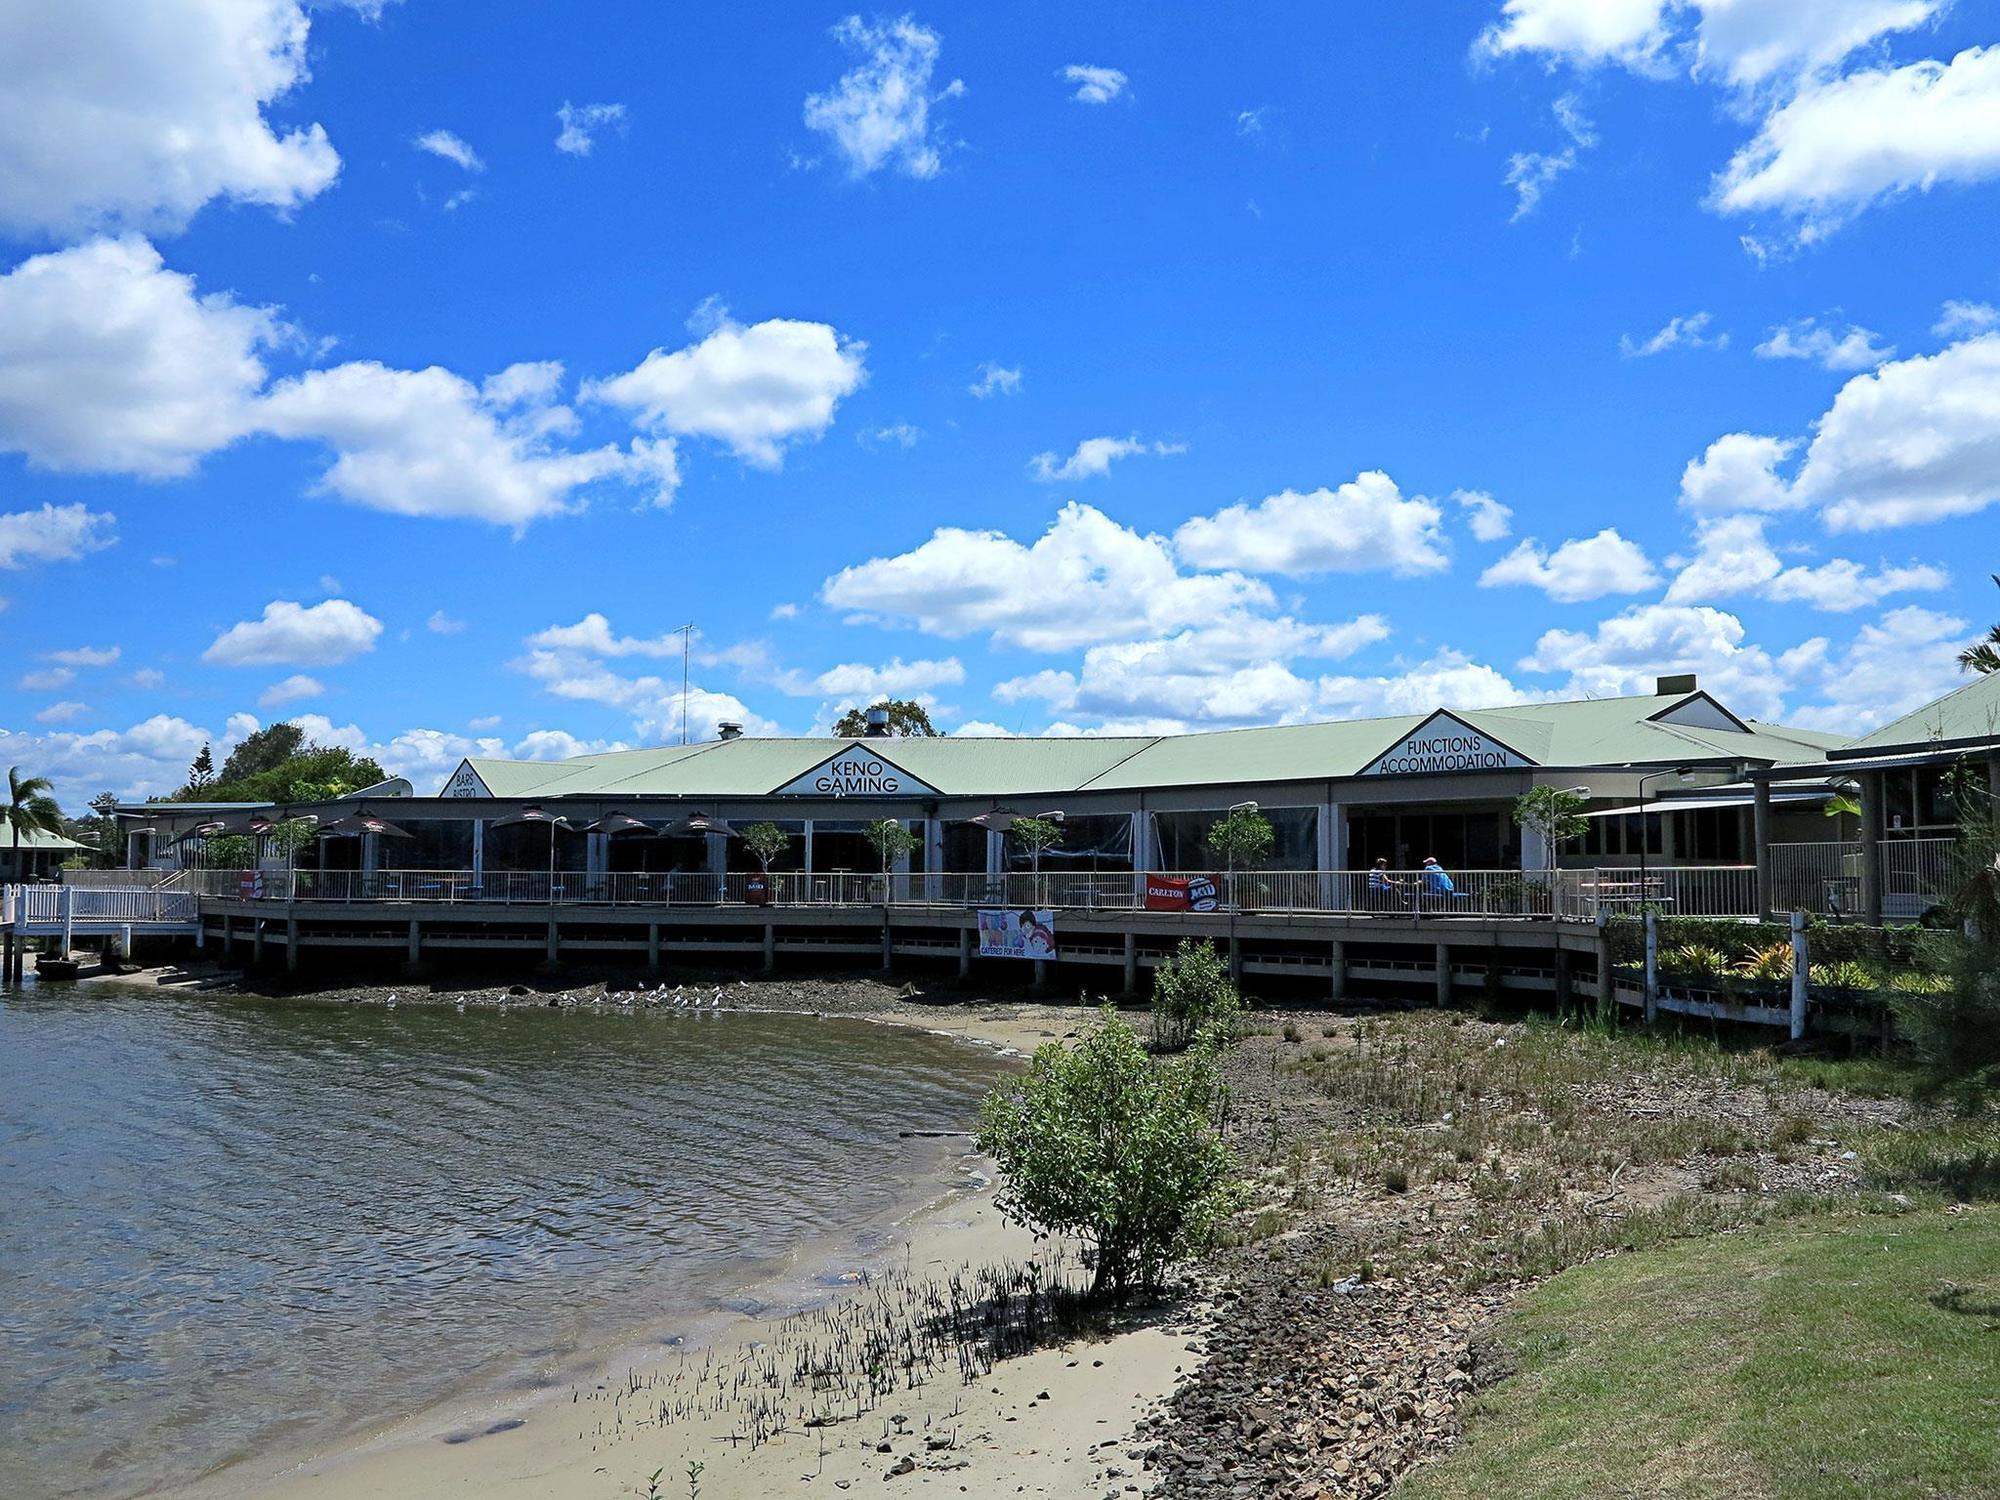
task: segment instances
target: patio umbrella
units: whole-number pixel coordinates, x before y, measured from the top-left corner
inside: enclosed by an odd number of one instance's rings
[[[178,847],[190,842],[226,835],[251,834],[260,831],[256,826],[260,814],[212,818],[197,824],[188,831],[171,841],[169,847]]]
[[[1005,833],[1011,829],[1015,823],[1029,817],[1061,823],[1065,820],[1065,813],[1059,809],[1035,814],[1021,814],[1011,809],[997,808],[960,821],[992,831]]]
[[[736,830],[724,820],[697,812],[669,822],[663,825],[660,831],[668,836],[703,836],[715,834],[727,837],[737,837]]]
[[[650,834],[654,831],[650,825],[635,817],[619,812],[610,812],[602,815],[590,824],[585,825],[583,831],[613,836],[638,832]]]
[[[396,838],[409,838],[415,835],[377,816],[363,812],[357,812],[320,824],[315,831],[315,837],[363,835],[368,834]]]
[[[496,828],[526,825],[546,825],[549,831],[548,864],[549,900],[552,907],[555,901],[556,835],[558,828],[568,828],[572,826],[567,816],[549,813],[537,805],[523,808],[517,813],[493,821],[490,826]]]

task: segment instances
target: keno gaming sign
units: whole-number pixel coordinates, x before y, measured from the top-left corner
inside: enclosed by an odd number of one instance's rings
[[[844,749],[806,774],[776,789],[774,795],[791,795],[845,797],[877,797],[935,795],[933,789],[918,781],[893,763],[856,745]]]
[[[1509,747],[1456,720],[1435,716],[1363,770],[1362,775],[1399,775],[1492,770],[1522,767],[1531,764]]]

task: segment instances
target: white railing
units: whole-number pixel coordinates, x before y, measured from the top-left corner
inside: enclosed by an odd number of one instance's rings
[[[61,884],[82,889],[131,888],[148,889],[164,889],[181,888],[188,871],[175,869],[144,868],[140,869],[102,869],[64,870],[60,872]]]
[[[96,925],[108,924],[191,923],[198,919],[198,898],[192,891],[145,888],[86,888],[52,885],[20,885],[8,887],[9,899],[6,920],[32,926],[63,922],[65,917],[77,924]]]
[[[1862,907],[1862,848],[1859,843],[1824,841],[1771,844],[1773,910],[1803,910],[1822,914],[1859,915]],[[1945,898],[1949,891],[1953,841],[1947,838],[1888,838],[1879,842],[1883,912],[1890,920],[1912,920]]]
[[[1077,872],[938,873],[772,872],[556,872],[438,870],[189,872],[187,888],[212,897],[310,903],[420,903],[519,906],[704,906],[762,904],[785,907],[930,906],[1132,910],[1144,907],[1147,880],[1189,880],[1216,890],[1197,910],[1387,916],[1592,919],[1601,907],[1615,912],[1654,909],[1671,914],[1736,917],[1756,914],[1755,871],[1746,865],[1648,870],[1461,871],[1444,881],[1422,871]]]

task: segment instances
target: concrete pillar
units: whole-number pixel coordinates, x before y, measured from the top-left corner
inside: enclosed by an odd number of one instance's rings
[[[286,918],[285,953],[286,969],[288,973],[297,973],[299,960],[299,940],[297,916],[288,914]]]
[[[560,964],[560,948],[558,922],[555,914],[552,910],[547,918],[546,933],[546,964],[552,968]]]
[[[1791,915],[1793,966],[1790,997],[1790,1039],[1800,1041],[1805,1036],[1809,990],[1809,956],[1805,914],[1795,910]]]
[[[482,885],[484,870],[483,866],[485,819],[474,819],[471,825],[472,842],[471,851],[472,882],[476,888]]]
[[[221,916],[222,959],[226,963],[234,960],[234,929],[233,918],[226,913]]]
[[[767,920],[763,929],[763,968],[766,975],[775,972],[777,943],[775,922]]]
[[[1436,993],[1437,1003],[1441,1006],[1450,1005],[1453,993],[1453,979],[1450,947],[1448,943],[1438,942],[1435,949]]]
[[[252,917],[252,962],[254,966],[261,967],[264,961],[264,920],[260,917]]]
[[[414,917],[408,921],[407,936],[407,947],[406,962],[413,969],[422,963],[422,945],[420,921]]]
[[[1551,868],[1554,862],[1546,840],[1539,831],[1524,827],[1521,831],[1521,866],[1524,873],[1538,872]]]
[[[1861,903],[1863,920],[1868,926],[1882,926],[1884,889],[1881,848],[1881,834],[1884,820],[1882,776],[1880,772],[1864,772],[1859,775],[1861,815]]]
[[[60,888],[60,908],[62,925],[60,957],[67,959],[73,946],[75,887],[65,885]]]
[[[941,818],[930,816],[923,821],[924,875],[924,897],[928,902],[943,901],[945,894],[944,863],[944,824]]]
[[[961,979],[969,978],[971,972],[973,952],[973,933],[970,928],[960,927],[958,934],[958,974]]]
[[[1615,1016],[1615,989],[1608,912],[1600,907],[1596,920],[1596,979],[1598,1002],[1598,1014],[1602,1020]]]
[[[894,968],[893,939],[891,926],[885,914],[881,929],[882,972],[886,975],[892,973]]]
[[[1155,866],[1157,855],[1153,847],[1151,814],[1142,808],[1130,813],[1131,824],[1130,841],[1133,870],[1133,889],[1135,905],[1143,907],[1146,874]]]
[[[1656,1019],[1658,1000],[1658,913],[1649,909],[1645,915],[1644,986],[1644,1020],[1650,1027]]]
[[[1040,958],[1033,960],[1033,980],[1035,988],[1039,991],[1046,989],[1048,978],[1048,961]]]
[[[1128,932],[1124,935],[1123,972],[1123,994],[1127,996],[1136,995],[1138,987],[1138,946],[1136,933]]]
[[[660,928],[658,922],[647,924],[647,964],[649,969],[657,972],[661,965]]]
[[[1772,921],[1775,904],[1771,853],[1772,811],[1769,781],[1758,777],[1753,783],[1753,802],[1752,825],[1758,908],[1761,921]]]
[[[1573,1007],[1574,999],[1572,954],[1559,943],[1554,953],[1555,987],[1555,998],[1559,1015],[1567,1015]]]
[[[814,820],[809,818],[804,820],[803,833],[803,871],[812,873],[817,867],[814,861]],[[811,891],[811,883],[807,880],[806,885],[807,892]]]
[[[1330,944],[1330,982],[1329,999],[1336,1004],[1343,1003],[1347,995],[1347,963],[1344,939],[1333,939]]]

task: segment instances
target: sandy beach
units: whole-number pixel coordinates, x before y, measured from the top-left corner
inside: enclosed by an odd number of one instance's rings
[[[678,1325],[694,1331],[676,1343],[636,1339],[602,1351],[588,1377],[448,1402],[316,1453],[258,1453],[170,1494],[195,1500],[247,1497],[401,1497],[474,1493],[569,1500],[654,1493],[721,1500],[879,1485],[938,1486],[958,1495],[1116,1495],[1147,1490],[1141,1427],[1201,1363],[1200,1311],[1187,1304],[1064,1326],[1055,1298],[1040,1295],[1050,1277],[1084,1278],[1072,1257],[1005,1222],[993,1204],[990,1168],[955,1145],[955,1184],[897,1225],[877,1251],[816,1273],[804,1263],[791,1268],[785,1286],[828,1280],[824,1304],[780,1318],[711,1313]],[[850,1016],[957,1038],[1018,1055],[1073,1032],[1086,1016],[1080,1007],[1011,1003],[916,1004],[890,986],[844,980],[726,987],[728,1006]],[[912,1358],[909,1337],[951,1299],[990,1305],[996,1284],[1018,1293],[1008,1316],[1042,1323],[1030,1332],[937,1334]],[[524,998],[500,989],[441,994],[366,989],[320,993],[327,1003],[382,1003],[395,992],[404,1004],[619,1003],[625,997],[579,986]],[[887,1362],[867,1352],[869,1340],[905,1349]]]

